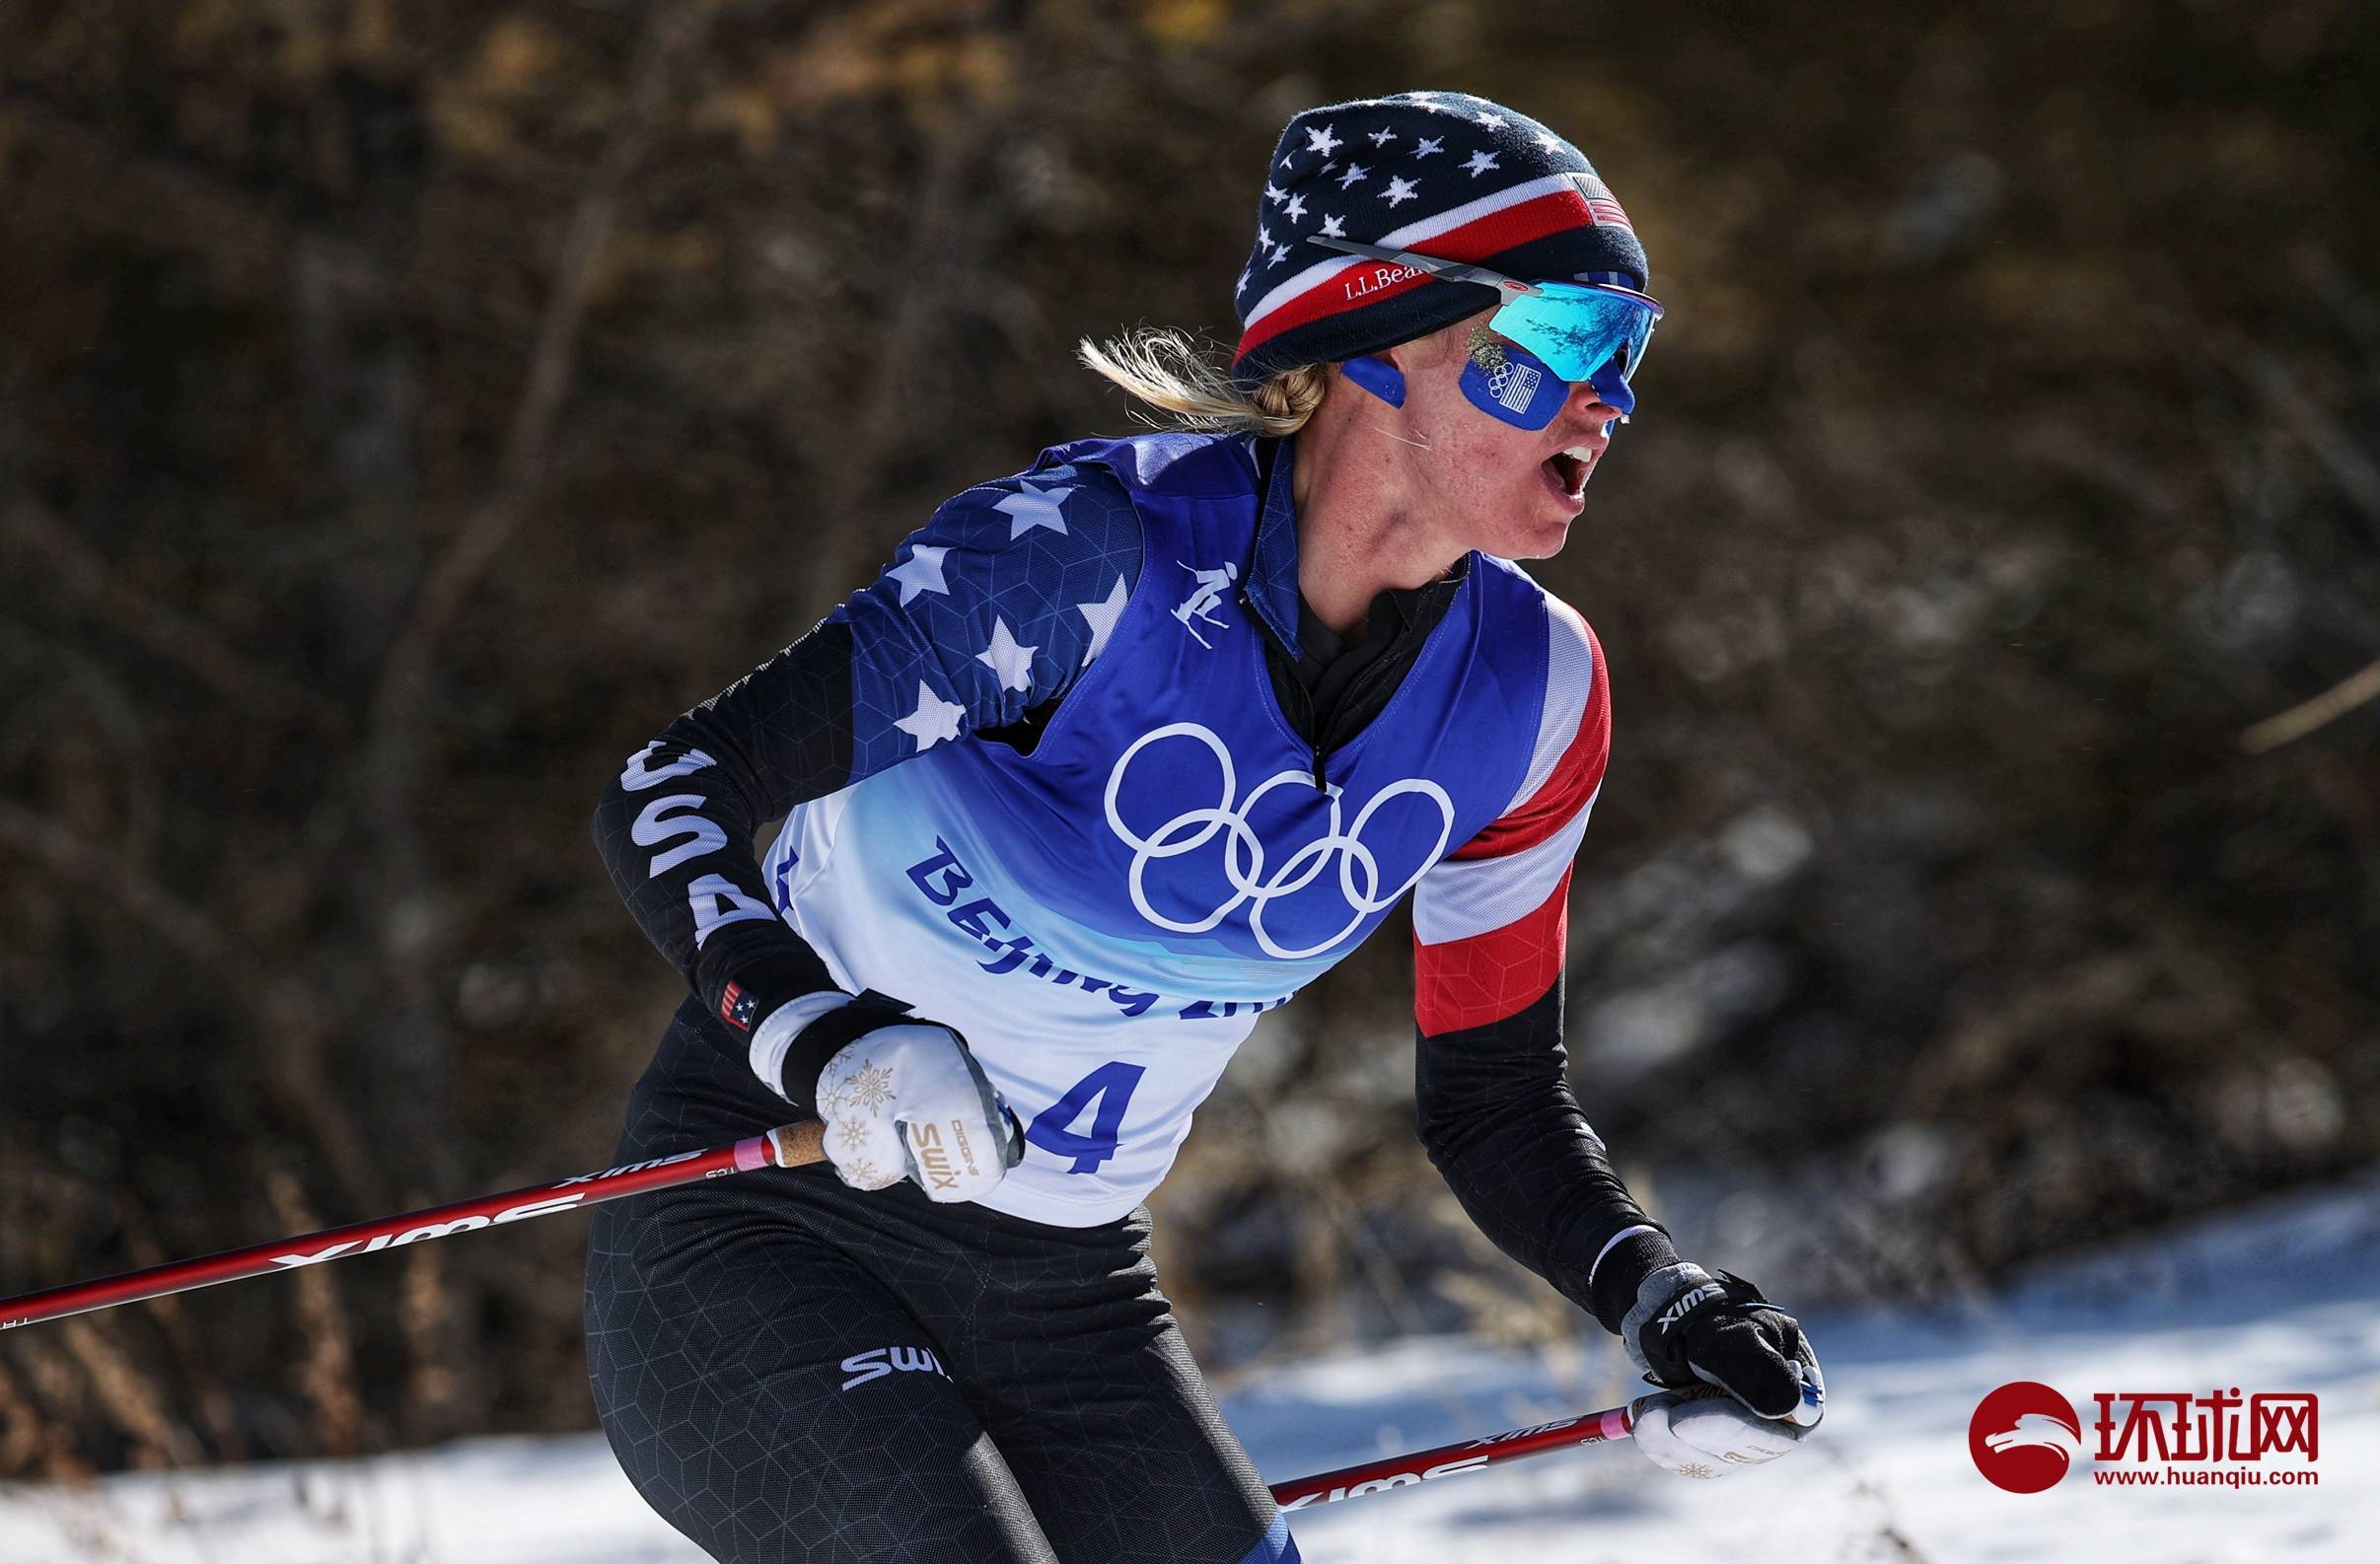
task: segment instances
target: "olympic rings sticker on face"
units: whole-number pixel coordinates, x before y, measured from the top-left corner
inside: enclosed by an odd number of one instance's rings
[[[1388,910],[1445,853],[1456,818],[1452,799],[1436,782],[1410,777],[1384,786],[1344,824],[1340,789],[1330,789],[1328,832],[1303,845],[1267,876],[1267,851],[1251,819],[1258,804],[1277,787],[1313,787],[1312,775],[1300,769],[1280,772],[1259,784],[1243,799],[1237,798],[1236,769],[1228,747],[1209,728],[1186,721],[1157,728],[1134,741],[1115,762],[1105,793],[1106,821],[1134,853],[1127,881],[1134,908],[1152,924],[1180,934],[1211,932],[1241,906],[1254,902],[1248,925],[1264,954],[1292,961],[1314,957],[1341,943],[1370,917]],[[1141,751],[1168,739],[1190,739],[1210,752],[1221,770],[1221,803],[1185,810],[1144,836],[1124,821],[1118,805],[1127,771]],[[1221,866],[1233,893],[1200,918],[1185,921],[1168,916],[1150,902],[1145,882],[1153,864],[1197,852],[1220,834],[1225,837]],[[1411,795],[1435,804],[1440,819],[1435,842],[1404,882],[1382,894],[1380,863],[1362,838],[1378,811],[1393,800]],[[1334,865],[1348,918],[1336,931],[1316,944],[1295,948],[1282,945],[1264,926],[1270,903],[1305,889]]]

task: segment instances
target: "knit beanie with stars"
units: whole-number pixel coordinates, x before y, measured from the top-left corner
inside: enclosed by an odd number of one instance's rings
[[[1304,109],[1284,129],[1267,172],[1254,252],[1236,287],[1236,309],[1244,330],[1234,355],[1233,379],[1248,388],[1286,368],[1357,357],[1424,335],[1487,307],[1493,295],[1480,285],[1440,280],[1309,243],[1318,234],[1479,264],[1521,279],[1618,282],[1644,291],[1650,284],[1646,255],[1623,210],[1578,149],[1535,120],[1483,99],[1458,93],[1411,92]]]

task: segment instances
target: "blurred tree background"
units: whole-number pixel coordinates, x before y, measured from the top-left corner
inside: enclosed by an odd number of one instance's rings
[[[950,493],[1129,413],[1068,356],[1073,339],[1147,319],[1227,338],[1263,158],[1283,118],[1310,102],[1430,85],[1499,97],[1573,135],[1630,208],[1672,313],[1570,549],[1539,573],[1596,623],[1616,671],[1617,753],[1575,890],[1570,1040],[1588,1111],[1692,1248],[1795,1300],[1954,1294],[2029,1255],[2368,1164],[2380,1151],[2380,379],[2373,8],[2342,0],[1591,8],[1355,0],[905,0],[806,6],[690,0],[0,0],[0,1295],[604,1165],[626,1094],[679,995],[613,897],[586,833],[602,782],[662,724],[801,632]],[[13,1334],[0,1341],[0,1476],[324,1451],[591,1423],[578,1343],[579,1228],[564,1220]],[[1160,1199],[1164,1268],[1211,1364],[1417,1325],[1574,1333],[1582,1321],[1469,1234],[1410,1138],[1408,953],[1392,932],[1258,1031]]]

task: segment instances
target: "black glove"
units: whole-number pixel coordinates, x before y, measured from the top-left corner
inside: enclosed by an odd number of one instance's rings
[[[1796,1319],[1769,1305],[1754,1285],[1723,1270],[1715,1276],[1691,1263],[1679,1262],[1644,1276],[1621,1331],[1628,1352],[1651,1383],[1672,1388],[1703,1382],[1723,1389],[1757,1415],[1809,1427],[1824,1414],[1824,1382],[1815,1356]]]

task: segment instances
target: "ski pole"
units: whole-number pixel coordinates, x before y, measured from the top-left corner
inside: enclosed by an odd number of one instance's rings
[[[662,1158],[369,1221],[305,1234],[213,1254],[0,1300],[0,1330],[263,1274],[276,1273],[483,1228],[566,1211],[616,1198],[767,1167],[794,1168],[822,1161],[824,1125],[816,1120],[779,1127],[733,1144]]]
[[[810,1120],[719,1147],[685,1153],[284,1239],[0,1300],[0,1330],[183,1292],[255,1275],[272,1274],[765,1167],[796,1168],[823,1161],[823,1124]],[[1273,1485],[1271,1494],[1284,1510],[1296,1510],[1433,1480],[1547,1452],[1630,1437],[1632,1406],[1623,1406],[1342,1468]]]
[[[1270,1492],[1283,1511],[1294,1511],[1478,1470],[1497,1463],[1556,1450],[1631,1437],[1634,1405],[1622,1406],[1355,1465],[1272,1485]]]

